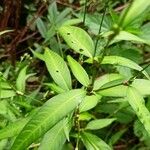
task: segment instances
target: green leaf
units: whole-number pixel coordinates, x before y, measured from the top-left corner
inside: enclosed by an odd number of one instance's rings
[[[43,139],[38,150],[61,150],[66,140],[66,138],[64,130],[65,126],[69,125],[68,124],[68,119],[64,119],[62,120],[58,123],[51,129],[45,134]]]
[[[122,40],[128,41],[132,41],[138,43],[142,43],[150,45],[150,42],[148,40],[144,39],[143,38],[128,32],[124,31],[120,31],[119,33],[114,39],[111,43],[115,43]]]
[[[68,8],[64,9],[58,16],[57,14],[56,23],[56,27],[57,25],[60,26],[64,21],[65,23],[66,18],[67,20],[67,15],[69,15],[71,13],[72,9],[71,8]]]
[[[90,96],[86,96],[82,102],[81,103],[79,107],[80,112],[83,112],[91,109],[95,107],[101,98],[101,97],[96,96],[98,95],[92,95]]]
[[[123,57],[117,56],[105,56],[101,63],[102,64],[109,64],[121,66],[127,67],[135,70],[140,71],[141,71],[149,80],[150,78],[147,72],[145,71],[143,71],[142,70],[144,69],[137,64],[131,60]],[[85,61],[87,63],[91,63],[89,64],[93,63],[93,59],[90,58]],[[94,58],[95,61],[99,61],[99,58],[97,57]]]
[[[52,51],[47,48],[45,50],[44,56],[44,60],[46,64],[48,70],[50,74],[55,82],[56,83],[63,89],[67,90],[71,89],[72,84],[71,79],[70,73],[68,68],[65,62],[59,55]]]
[[[110,73],[112,74],[106,74],[98,78],[94,81],[94,85],[93,90],[97,90],[101,88],[103,85],[107,83],[115,80],[124,79],[124,77],[120,74]]]
[[[11,90],[4,90],[0,89],[0,99],[3,98],[7,98],[12,97],[16,95],[15,91]]]
[[[91,121],[88,123],[85,129],[88,130],[95,130],[103,128],[109,125],[117,119],[115,118],[110,118],[108,119],[99,119]]]
[[[144,103],[144,100],[142,96],[138,90],[133,87],[128,87],[127,92],[127,98],[129,103],[135,112],[137,116],[141,122],[144,126],[149,135],[150,135],[150,113],[146,107]]]
[[[5,140],[1,140],[0,143],[0,150],[2,150],[6,149],[7,143],[8,143],[8,139],[3,139]]]
[[[85,112],[80,113],[79,118],[80,121],[86,121],[84,120],[88,121],[95,118],[95,116],[91,114],[87,111]]]
[[[117,56],[105,56],[102,62],[100,63],[103,64],[109,64],[123,66],[133,69],[139,71],[140,71],[144,68],[141,67],[137,64],[131,60],[123,57]],[[146,71],[142,71],[142,72],[146,77],[150,79],[150,78]]]
[[[73,74],[76,78],[82,85],[87,86],[91,83],[90,82],[88,75],[82,66],[75,60],[70,56],[67,56],[67,59],[70,67],[73,73]]]
[[[150,1],[148,0],[134,0],[132,4],[131,5],[131,6],[124,11],[120,17],[120,21],[119,19],[120,23],[121,21],[122,27],[126,27],[128,26],[143,13],[144,13],[144,12],[150,5]]]
[[[25,118],[21,118],[17,120],[14,122],[12,122],[2,129],[0,131],[0,140],[3,139],[13,137],[19,134],[22,129],[25,125],[31,118],[34,114],[36,114],[39,109],[40,108],[35,108],[37,109],[33,109],[30,113],[29,116],[28,116]],[[3,111],[7,111],[6,113],[8,114],[8,110],[8,106],[6,104],[6,108],[3,108],[4,109]],[[3,104],[1,103],[0,105],[2,106]],[[4,110],[6,109],[7,109],[7,110]],[[1,109],[2,110],[2,107]]]
[[[6,82],[1,81],[3,82],[1,82],[0,80],[0,87],[1,89],[5,90],[8,89],[6,90],[11,89],[13,88]]]
[[[100,90],[102,89],[100,89],[97,91],[96,92],[96,93],[101,95],[102,96],[117,97],[125,97],[126,96],[127,86],[121,85],[113,87],[109,88]]]
[[[65,92],[66,91],[54,83],[44,83],[44,85],[46,85],[53,91],[60,94],[61,93]]]
[[[112,135],[112,136],[109,140],[110,145],[114,145],[115,144],[119,141],[121,137],[127,130],[128,129],[123,129],[119,131],[118,131]]]
[[[134,130],[134,135],[135,135],[141,140],[139,141],[143,141],[145,144],[147,140],[149,144],[150,138],[150,137],[146,130],[145,129],[143,125],[139,120],[135,120],[133,128]]]
[[[85,91],[84,91],[80,89],[75,89],[77,90],[72,90],[58,95],[52,98],[45,103],[41,108],[31,119],[25,126],[17,137],[11,149],[12,150],[22,150],[26,149],[29,145],[44,134],[49,130],[58,122],[62,119],[77,107],[77,105],[81,102],[85,95]]]
[[[139,90],[140,92],[143,96],[150,95],[150,80],[140,79],[135,79],[133,83],[132,82],[132,86]]]
[[[101,139],[95,135],[91,134],[92,133],[82,132],[81,137],[82,140],[87,150],[110,150],[112,149],[108,146],[110,145],[108,145]]]
[[[31,50],[34,56],[43,61],[44,61],[44,55],[39,53],[40,52],[38,52]]]
[[[41,18],[37,18],[36,23],[38,29],[40,33],[43,38],[46,38],[47,29],[46,28],[44,24],[44,23]]]
[[[122,85],[118,85],[118,86],[111,87],[112,83],[113,83],[114,84],[112,85],[117,85],[117,81],[116,84],[115,84],[116,83],[112,81],[110,82],[108,82],[106,83],[97,90],[96,93],[101,95],[104,96],[121,97],[125,97],[126,95],[127,90],[127,86]],[[150,95],[150,82],[149,80],[141,79],[135,79],[131,85],[131,86],[136,88],[136,89],[140,91],[140,93],[144,96]],[[122,83],[120,80],[120,84]]]
[[[68,19],[70,20],[66,20],[63,24],[63,26],[66,26],[71,25],[69,26],[81,23],[83,21],[80,19]]]
[[[73,26],[62,26],[58,31],[63,38],[70,47],[71,48],[75,51],[88,57],[91,57],[92,58],[94,54],[94,44],[91,38],[83,29]]]
[[[29,117],[27,118],[20,119],[12,123],[0,130],[0,140],[3,139],[12,137],[18,135],[19,133],[25,125],[29,120],[30,118]]]
[[[74,150],[74,148],[72,144],[70,143],[66,143],[62,146],[64,147],[60,150]]]
[[[123,84],[126,80],[124,79],[116,79],[118,80],[114,80],[107,83],[102,86],[101,86],[100,90],[102,90],[112,87],[118,86]]]
[[[24,93],[25,92],[25,88],[26,76],[26,71],[28,66],[25,66],[19,73],[18,78],[17,76],[16,84],[17,90]]]

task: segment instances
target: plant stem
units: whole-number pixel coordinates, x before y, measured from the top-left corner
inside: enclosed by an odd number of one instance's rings
[[[64,58],[63,51],[62,50],[60,38],[58,33],[56,33],[57,38],[59,47],[59,51],[62,57],[63,58]]]
[[[104,9],[104,10],[100,24],[99,29],[97,36],[100,35],[102,27],[102,26],[106,12],[107,8],[107,4]],[[93,57],[93,69],[95,67],[94,58],[96,54],[98,43],[101,38],[102,37],[98,38],[97,39],[95,45]],[[93,71],[92,78],[92,86],[93,86],[95,78],[96,78],[96,75],[97,71]]]
[[[107,6],[105,6],[104,10],[100,24],[99,29],[97,36],[99,36],[101,32],[102,26],[106,12],[107,8]],[[94,58],[97,50],[98,43],[101,38],[102,37],[98,38],[97,39],[95,45],[94,54],[93,56]]]
[[[84,25],[85,23],[86,16],[87,10],[87,0],[85,1],[84,10],[83,23]]]
[[[133,76],[128,80],[124,82],[119,83],[115,85],[110,86],[105,88],[101,88],[97,90],[93,91],[96,92],[104,90],[118,86],[122,85],[126,85],[127,86],[131,85],[135,78],[138,77],[139,73],[140,74],[146,69],[150,66],[150,64],[149,64],[146,66],[134,76]]]
[[[80,127],[79,114],[79,107],[78,107],[75,114],[75,118],[76,118],[75,122],[77,130],[78,137],[77,135],[77,137],[75,150],[78,150],[79,148],[80,134]]]

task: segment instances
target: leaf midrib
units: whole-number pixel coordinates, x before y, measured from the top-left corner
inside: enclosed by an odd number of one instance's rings
[[[54,113],[55,115],[58,111],[59,113],[59,110],[61,110],[61,108],[65,106],[70,100],[71,102],[71,99],[73,99],[78,96],[83,94],[82,93],[78,94],[72,97],[65,102],[62,104],[64,105],[60,105],[59,109],[58,108],[54,110],[52,114],[53,114],[54,117]],[[33,130],[31,134],[30,133],[28,137],[26,137],[26,139],[21,143],[20,141],[20,143],[17,147],[20,149],[22,146],[23,145],[27,142],[25,141],[28,141],[28,138],[29,140],[31,136],[32,138]],[[40,127],[35,128],[34,133],[40,128],[41,128],[42,125],[46,123],[44,122],[48,122],[47,121],[49,118],[48,116],[47,118],[45,118],[46,121],[41,121],[43,122],[38,126]],[[39,109],[39,111],[40,111],[40,110]],[[51,114],[51,116],[52,116],[52,115]],[[24,131],[24,130],[23,129],[23,131]],[[20,146],[19,147],[19,145],[20,145]]]
[[[61,79],[62,79],[65,86],[66,87],[64,88],[69,90],[69,88],[64,78],[63,78],[61,70],[59,70],[59,69],[55,63],[55,61],[52,56],[51,53],[47,53],[49,54],[52,61],[52,63],[54,66],[54,68],[57,68],[55,69],[60,71],[58,73]],[[46,58],[45,56],[46,60],[48,59]],[[47,64],[48,64],[48,63],[47,62]],[[62,88],[63,88],[63,87],[62,86]]]

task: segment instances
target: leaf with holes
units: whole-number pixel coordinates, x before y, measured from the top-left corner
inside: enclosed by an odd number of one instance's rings
[[[62,26],[58,31],[63,38],[66,42],[70,48],[71,48],[75,51],[88,57],[92,58],[94,54],[94,44],[91,38],[83,29],[73,26]]]
[[[73,73],[73,74],[76,78],[82,85],[87,86],[91,83],[90,82],[88,75],[82,66],[75,60],[70,56],[67,56],[67,59],[70,67]]]
[[[71,89],[72,85],[70,73],[68,68],[65,62],[61,56],[60,56],[56,53],[52,51],[47,48],[45,50],[44,56],[44,60],[46,64],[48,70],[50,74],[55,82],[56,83],[63,89],[67,90]]]
[[[127,92],[127,99],[129,103],[135,112],[137,116],[145,128],[149,135],[150,135],[150,113],[148,109],[146,108],[144,100],[141,94],[140,95],[140,90],[139,92],[136,88],[132,87],[128,87]]]
[[[77,90],[72,90],[58,95],[54,97],[47,101],[31,119],[25,126],[17,137],[11,149],[12,150],[25,150],[29,145],[40,137],[42,136],[49,130],[57,123],[61,120],[72,111],[76,108],[83,99],[85,95],[85,91],[81,89],[75,89]]]

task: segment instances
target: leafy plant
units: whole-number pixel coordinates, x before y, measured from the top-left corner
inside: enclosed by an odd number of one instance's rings
[[[125,134],[129,135],[136,141],[139,137],[139,144],[133,148],[133,143],[129,145],[124,144],[127,149],[133,149],[147,147],[149,146],[148,142],[150,135],[150,82],[149,59],[143,62],[142,57],[146,52],[142,48],[148,49],[150,44],[145,31],[143,30],[147,30],[145,23],[149,14],[148,10],[150,3],[146,1],[135,0],[130,4],[121,12],[116,13],[112,8],[111,0],[107,6],[104,2],[103,14],[96,13],[92,15],[88,14],[88,8],[92,2],[85,1],[84,6],[84,15],[82,11],[76,12],[68,7],[61,12],[61,7],[58,8],[56,1],[48,6],[48,11],[46,17],[38,17],[36,20],[36,25],[41,37],[42,41],[34,43],[34,46],[29,46],[34,57],[32,58],[29,54],[25,54],[17,62],[15,69],[11,66],[2,66],[0,74],[0,129],[0,145],[1,149],[21,150],[29,149],[50,150],[74,150],[86,149],[89,150],[108,150],[115,149],[115,146],[123,142],[123,138],[128,138]],[[129,56],[132,54],[138,57],[135,62],[135,57]],[[73,0],[69,5],[74,6]],[[138,11],[136,10],[140,7],[143,7]],[[120,0],[117,4],[122,4]],[[77,17],[72,18],[72,14]],[[134,129],[134,133],[130,132]],[[80,2],[82,7],[82,0]],[[143,146],[143,140],[145,145]]]

